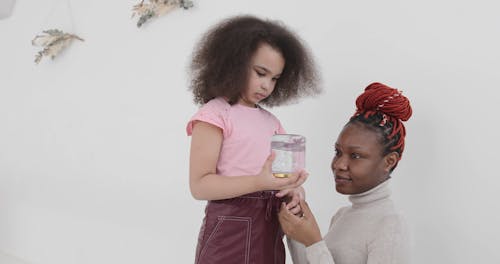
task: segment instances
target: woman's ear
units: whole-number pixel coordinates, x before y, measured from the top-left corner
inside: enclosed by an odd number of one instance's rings
[[[395,152],[390,152],[392,153],[387,154],[384,159],[385,164],[384,164],[386,172],[390,172],[397,164],[399,160],[399,153]]]

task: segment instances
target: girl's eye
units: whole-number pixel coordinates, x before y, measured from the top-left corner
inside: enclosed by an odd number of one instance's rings
[[[351,158],[356,159],[358,159],[362,157],[357,153],[352,153],[351,156]]]
[[[265,73],[264,73],[257,71],[256,72],[259,77],[261,77],[265,76]]]

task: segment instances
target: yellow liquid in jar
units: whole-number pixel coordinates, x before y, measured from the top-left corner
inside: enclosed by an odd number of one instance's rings
[[[291,176],[293,174],[289,173],[273,173],[273,176],[277,178],[287,178]]]

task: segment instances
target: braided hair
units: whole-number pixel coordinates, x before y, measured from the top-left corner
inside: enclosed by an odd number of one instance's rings
[[[382,155],[384,156],[392,152],[397,152],[399,155],[398,162],[401,158],[404,149],[406,132],[403,122],[408,120],[412,114],[412,110],[408,98],[402,95],[402,92],[381,83],[372,83],[366,87],[364,92],[356,100],[356,111],[347,124],[356,123],[364,124],[368,128],[376,132],[380,135],[380,141],[383,151]]]

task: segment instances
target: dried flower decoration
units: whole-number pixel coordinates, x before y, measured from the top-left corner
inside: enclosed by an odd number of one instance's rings
[[[136,15],[140,16],[137,23],[137,27],[141,27],[145,22],[154,17],[158,17],[167,13],[178,7],[188,10],[187,9],[193,7],[193,2],[189,0],[149,0],[148,3],[144,3],[144,0],[142,0],[139,4],[135,5],[134,4],[132,18]]]
[[[37,35],[32,41],[32,45],[37,46],[44,47],[43,50],[38,52],[35,58],[35,63],[39,63],[44,55],[53,59],[57,55],[75,39],[82,41],[85,41],[76,35],[67,33],[57,29],[44,30],[45,35]]]

